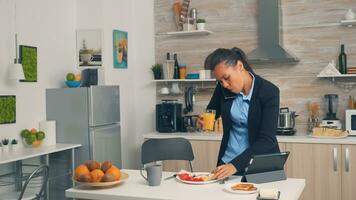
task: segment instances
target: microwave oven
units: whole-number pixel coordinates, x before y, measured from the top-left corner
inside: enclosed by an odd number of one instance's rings
[[[345,123],[345,127],[347,131],[348,131],[350,135],[356,135],[356,109],[348,109],[347,111],[346,109]]]

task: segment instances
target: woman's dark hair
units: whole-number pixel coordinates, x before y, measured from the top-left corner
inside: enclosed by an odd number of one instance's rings
[[[231,49],[219,48],[210,54],[208,56],[205,60],[204,66],[206,70],[207,69],[214,70],[217,65],[222,62],[223,62],[227,65],[232,67],[236,65],[238,60],[243,64],[245,69],[250,72],[254,74],[253,70],[252,69],[248,63],[247,59],[245,54],[240,48],[234,47]]]

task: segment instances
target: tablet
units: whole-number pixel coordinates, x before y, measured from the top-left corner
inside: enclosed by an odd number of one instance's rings
[[[284,165],[289,155],[289,152],[279,152],[281,153],[276,153],[266,154],[256,155],[252,156],[252,157],[248,165],[245,169],[244,175],[245,174],[253,174],[266,172],[282,170],[284,169]]]

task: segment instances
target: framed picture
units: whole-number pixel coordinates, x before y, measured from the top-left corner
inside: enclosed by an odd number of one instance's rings
[[[22,82],[37,82],[37,47],[28,46],[22,45],[20,45],[19,48],[19,52],[20,62],[22,63],[25,79],[23,80],[19,80]]]
[[[79,68],[100,68],[102,65],[102,31],[98,29],[92,29],[88,30],[77,30],[76,33],[76,48],[77,62],[77,66],[79,66]]]
[[[16,123],[16,96],[14,95],[0,95],[0,124]]]
[[[124,31],[117,30],[113,30],[113,62],[114,68],[128,68],[128,33]]]

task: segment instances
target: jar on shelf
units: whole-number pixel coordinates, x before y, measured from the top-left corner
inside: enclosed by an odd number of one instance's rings
[[[187,69],[186,65],[180,65],[179,68],[179,79],[186,79],[187,73]]]

